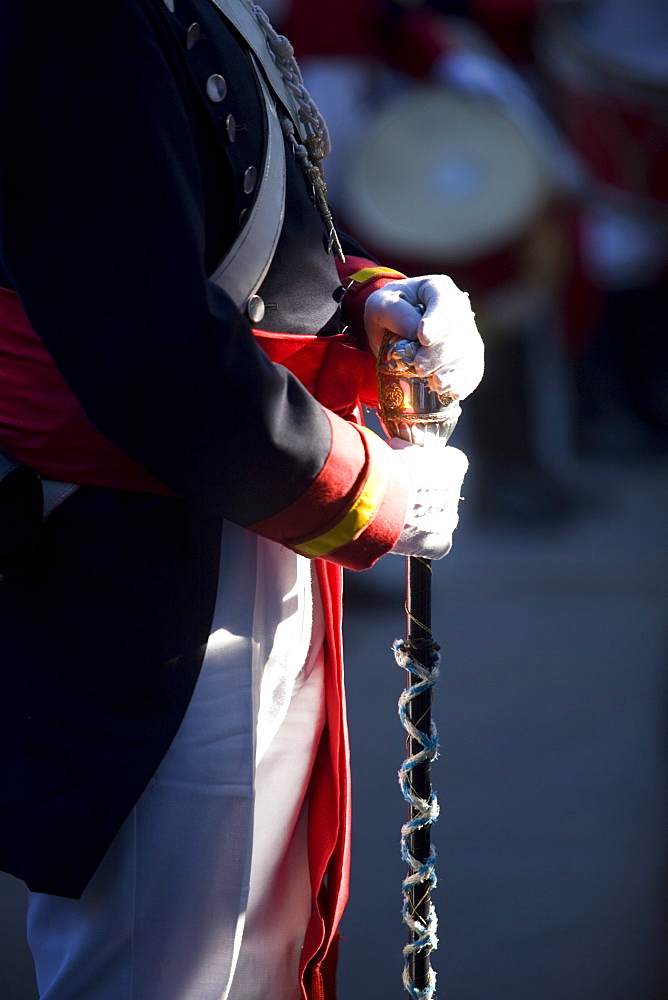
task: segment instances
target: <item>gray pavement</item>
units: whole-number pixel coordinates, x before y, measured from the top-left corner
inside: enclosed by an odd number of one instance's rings
[[[443,813],[433,834],[438,849],[440,946],[433,960],[439,975],[438,1000],[660,1000],[665,990],[666,798],[666,610],[668,595],[668,464],[656,462],[622,464],[599,461],[578,469],[578,479],[596,498],[590,510],[561,530],[543,534],[481,528],[464,504],[452,554],[435,568],[434,629],[444,649],[444,668],[434,701],[443,752],[433,771]],[[400,1000],[403,932],[400,914],[401,863],[397,846],[405,809],[395,780],[404,747],[395,704],[404,680],[388,649],[403,627],[403,560],[389,556],[376,569],[348,578],[347,665],[354,775],[354,844],[352,898],[343,926],[339,1000]],[[36,994],[23,932],[23,894],[19,884],[5,876],[0,879],[0,1000],[34,1000]],[[475,479],[466,488],[475,495]]]

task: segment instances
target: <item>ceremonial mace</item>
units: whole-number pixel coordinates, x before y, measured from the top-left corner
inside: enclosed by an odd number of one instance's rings
[[[403,884],[404,898],[403,916],[409,932],[409,940],[404,950],[405,964],[403,976],[404,987],[414,1000],[430,1000],[434,996],[436,976],[431,967],[431,951],[437,946],[435,909],[431,900],[431,890],[436,884],[434,848],[431,843],[431,826],[438,816],[438,803],[431,784],[431,761],[437,756],[438,738],[431,716],[432,689],[438,675],[439,649],[431,630],[431,591],[432,571],[430,559],[409,556],[406,561],[406,640],[393,643],[397,664],[407,669],[406,686],[399,703],[400,716],[407,731],[407,758],[400,771],[400,783],[409,807],[408,821],[402,829],[402,855],[410,870]],[[430,388],[427,379],[418,375],[412,364],[420,342],[404,339],[387,332],[379,353],[377,371],[380,419],[386,434],[428,448],[445,447],[461,411],[457,400],[447,393],[439,394]]]

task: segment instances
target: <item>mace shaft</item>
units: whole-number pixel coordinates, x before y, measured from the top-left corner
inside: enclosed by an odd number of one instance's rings
[[[431,666],[432,655],[431,604],[431,592],[432,572],[430,561],[419,557],[408,557],[407,562],[407,637],[409,650],[414,659],[427,668]],[[432,692],[429,688],[410,701],[408,708],[408,718],[417,729],[428,734],[431,730]],[[412,982],[419,991],[425,991],[430,981],[430,948],[420,948],[409,956],[409,966]],[[428,882],[421,882],[409,889],[410,911],[424,926],[428,923],[432,888]],[[409,836],[409,851],[422,864],[426,864],[430,857],[431,849],[431,835],[430,824],[415,829]],[[414,791],[421,799],[429,801],[432,793],[430,760],[427,760],[413,768],[411,780]],[[418,754],[423,749],[418,741],[409,736],[407,740],[408,757]],[[409,819],[414,820],[419,814],[419,809],[409,806]],[[419,935],[413,930],[409,931],[411,943],[415,943]],[[410,675],[407,676],[407,687],[411,682]]]

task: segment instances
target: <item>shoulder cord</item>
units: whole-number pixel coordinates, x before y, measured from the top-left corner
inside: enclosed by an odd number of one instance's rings
[[[309,125],[315,134],[321,138],[323,149],[322,157],[328,156],[331,150],[330,138],[325,121],[304,85],[302,75],[294,55],[294,48],[288,39],[275,30],[268,16],[261,7],[254,5],[253,10],[265,34],[276,63],[288,88],[294,96],[299,106],[299,116],[302,122]]]
[[[300,121],[304,124],[305,137],[295,135],[295,126],[287,115],[281,119],[282,132],[289,143],[310,188],[313,200],[321,216],[328,235],[328,251],[344,262],[345,258],[327,201],[327,192],[321,160],[331,152],[331,143],[327,127],[323,117],[304,85],[302,75],[294,55],[293,46],[285,36],[276,32],[267,15],[259,6],[253,4],[253,11],[265,35],[276,64],[287,86],[298,104]]]

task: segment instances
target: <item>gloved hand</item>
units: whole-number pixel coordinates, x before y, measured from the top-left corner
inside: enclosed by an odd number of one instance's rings
[[[463,452],[451,446],[424,448],[409,443],[399,438],[392,438],[388,442],[405,464],[408,477],[411,485],[404,528],[391,552],[402,556],[420,556],[431,559],[440,559],[449,553],[452,543],[452,535],[458,523],[458,504],[463,481],[469,463]]]
[[[429,275],[390,282],[370,295],[365,305],[365,327],[369,344],[374,354],[378,355],[386,329],[405,338],[419,341],[421,345],[414,360],[414,366],[419,376],[428,377],[429,386],[438,393],[449,392],[454,398],[463,399],[473,391],[481,380],[484,368],[484,347],[476,326],[468,295],[460,290],[450,278],[444,275]]]

